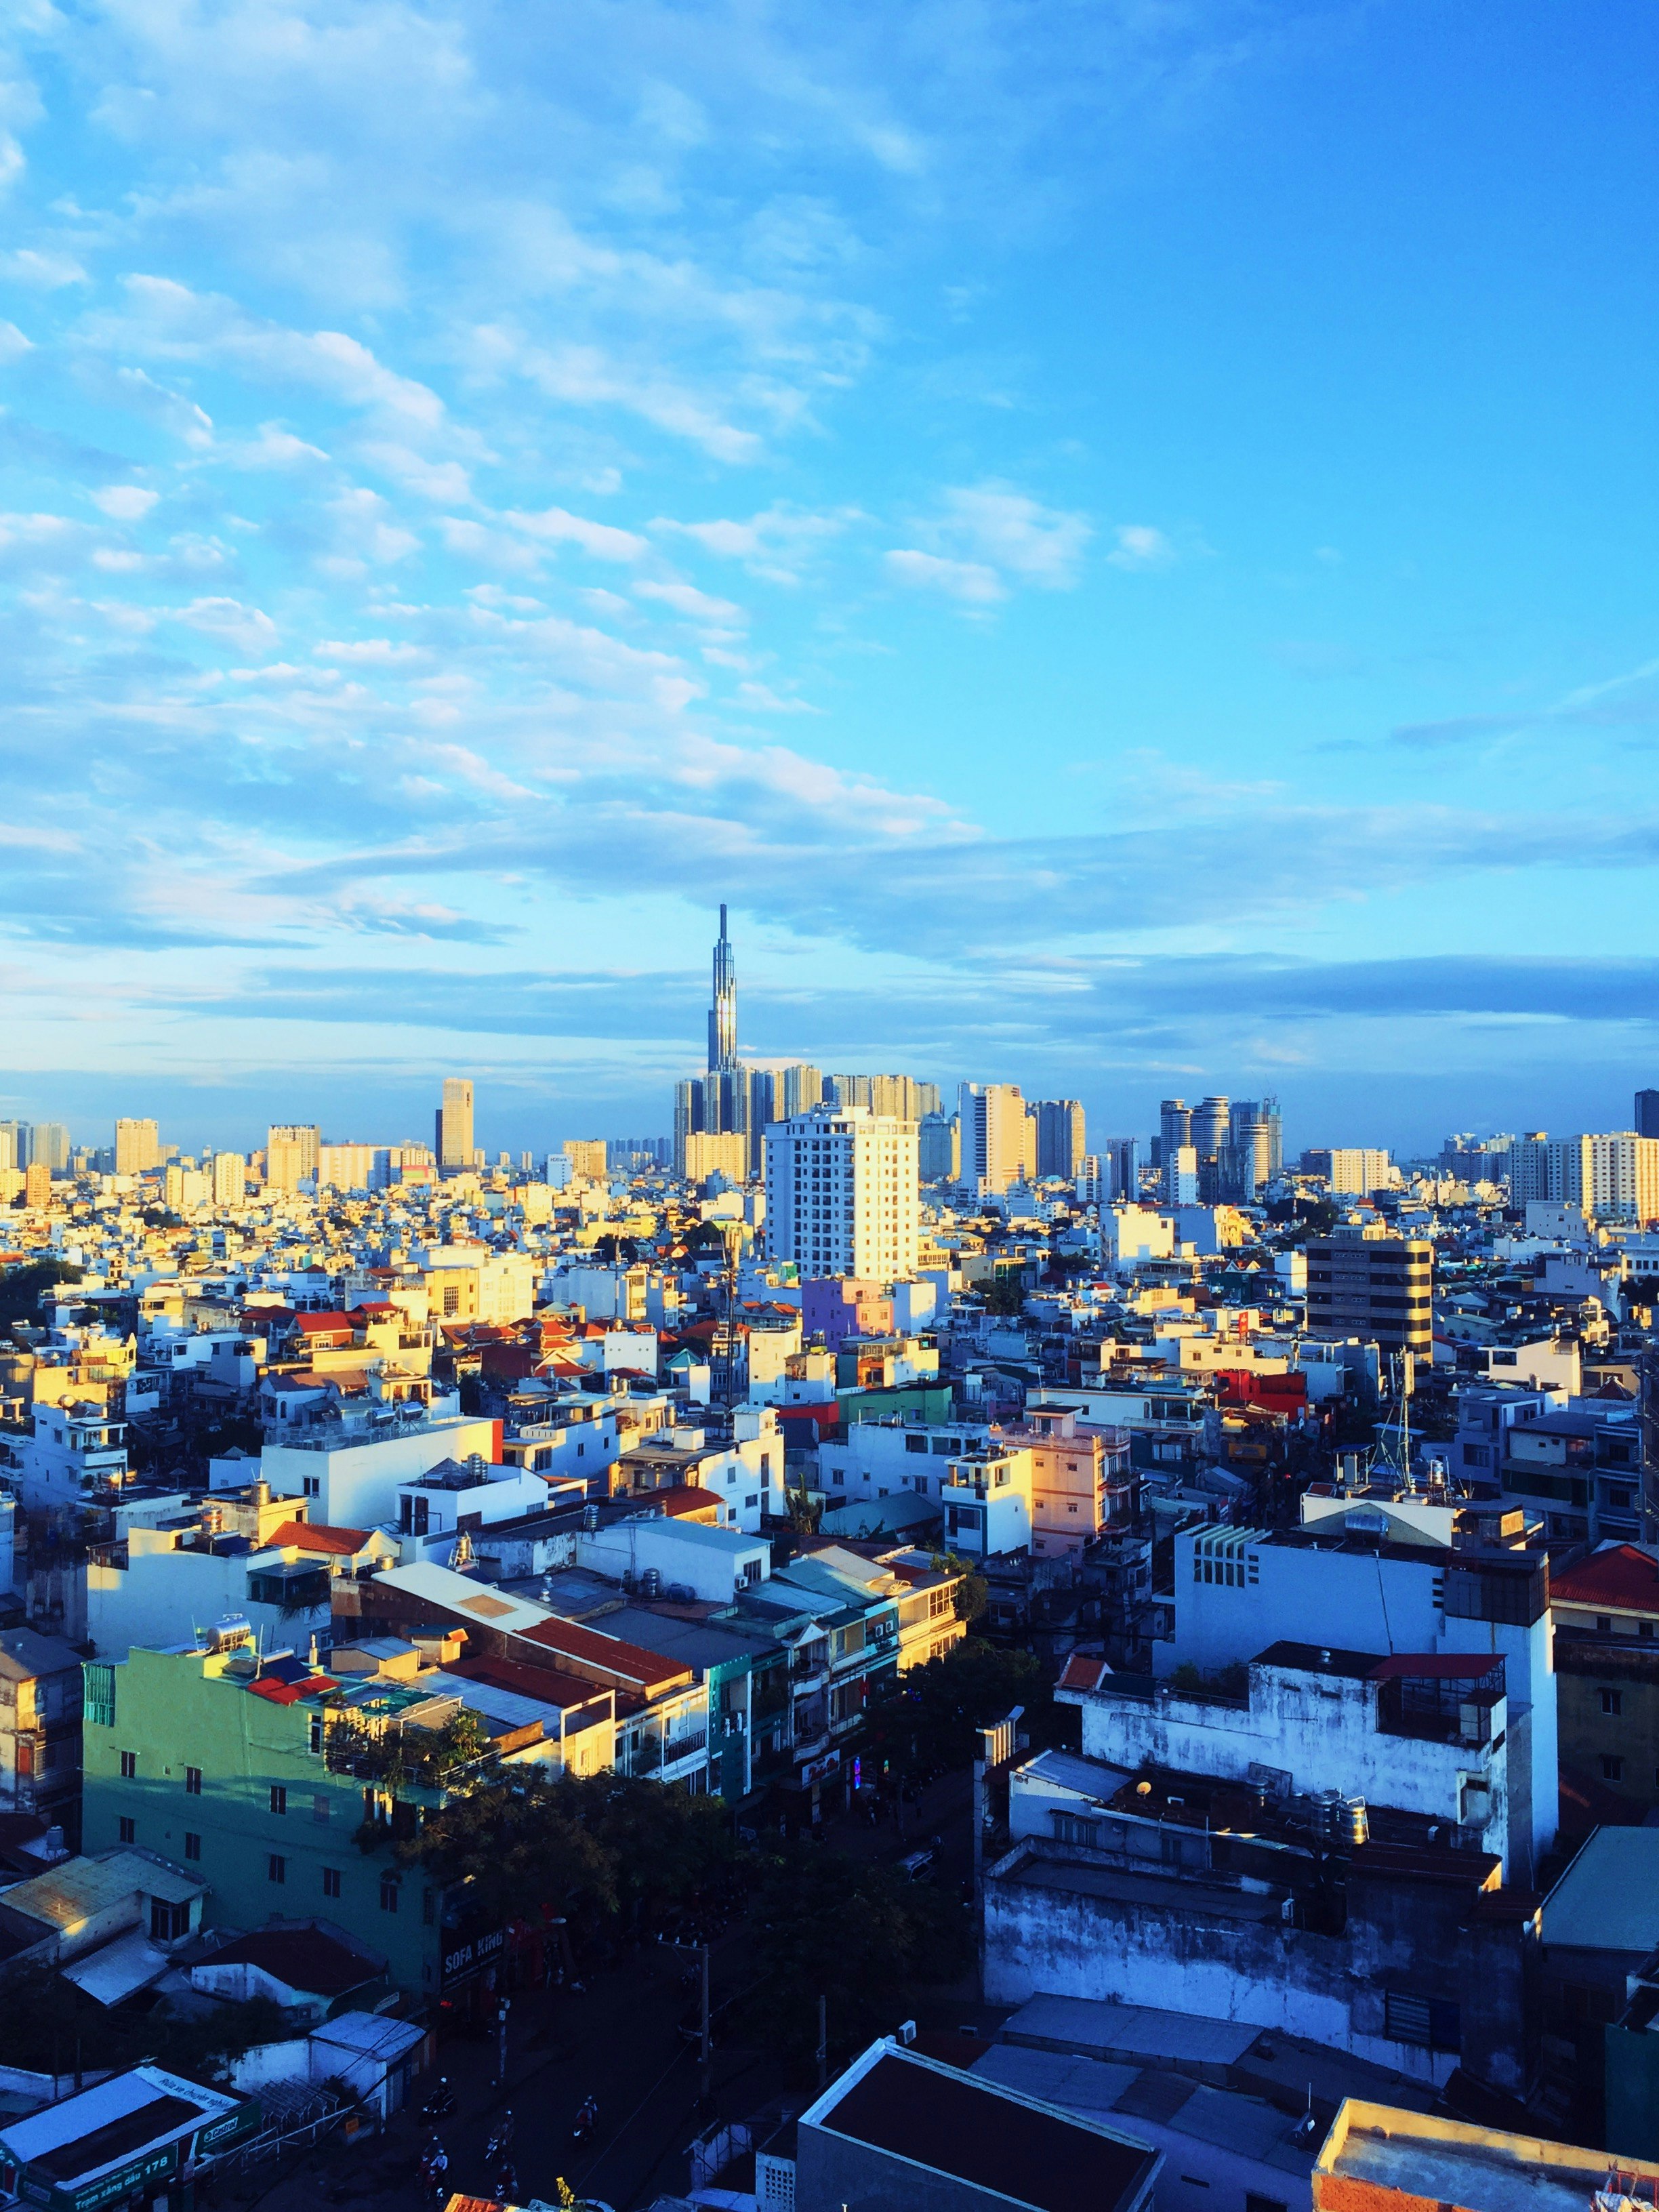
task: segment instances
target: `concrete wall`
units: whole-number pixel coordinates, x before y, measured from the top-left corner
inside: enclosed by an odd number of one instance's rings
[[[330,1602],[287,1613],[274,1605],[251,1603],[248,1595],[249,1566],[258,1561],[275,1563],[300,1556],[292,1551],[229,1555],[173,1549],[173,1534],[134,1527],[127,1532],[128,1566],[125,1569],[89,1559],[87,1567],[87,1634],[100,1656],[123,1659],[133,1645],[157,1648],[185,1641],[194,1630],[206,1631],[228,1614],[245,1615],[263,1650],[295,1648],[303,1656],[314,1633],[325,1646],[331,1633]]]
[[[1510,1841],[1506,1746],[1437,1742],[1378,1730],[1376,1683],[1361,1680],[1253,1664],[1248,1706],[1193,1698],[1161,1687],[1151,1700],[1099,1694],[1082,1700],[1082,1746],[1085,1755],[1132,1771],[1146,1762],[1185,1772],[1244,1782],[1253,1763],[1291,1774],[1295,1791],[1310,1795],[1328,1789],[1457,1826],[1461,1817],[1462,1783],[1468,1777],[1489,1781],[1487,1815],[1477,1831],[1482,1848],[1504,1856]],[[1494,1737],[1506,1729],[1502,1705],[1491,1717]]]
[[[1299,2034],[1436,2084],[1448,2079],[1459,2057],[1393,2041],[1383,2033],[1385,1992],[1390,1986],[1460,2004],[1463,2017],[1462,2064],[1492,2086],[1518,2096],[1527,2088],[1527,2055],[1522,2042],[1530,1942],[1520,1923],[1473,1909],[1471,1887],[1349,1877],[1346,1929],[1336,1936],[1296,1926],[1265,1899],[1258,1913],[1206,1883],[1150,1875],[1125,1881],[1103,1853],[1027,1844],[1000,1861],[985,1884],[985,1994],[988,2003],[1016,2005],[1041,1992],[1149,2005]],[[1079,1887],[1057,1878],[1060,1866],[1084,1869]],[[1087,1887],[1090,1865],[1103,1869],[1097,1888]]]
[[[307,1518],[331,1526],[369,1528],[396,1520],[398,1486],[452,1457],[461,1462],[476,1451],[489,1461],[496,1459],[496,1423],[481,1418],[431,1430],[422,1425],[316,1452],[274,1442],[265,1443],[257,1473],[281,1496],[303,1495],[312,1499]]]

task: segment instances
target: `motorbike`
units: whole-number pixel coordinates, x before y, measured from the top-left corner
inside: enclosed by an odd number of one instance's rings
[[[598,2112],[596,2101],[591,2095],[578,2111],[572,2130],[572,2142],[578,2144],[583,2142],[591,2136],[597,2125]]]
[[[420,2111],[422,2118],[432,2121],[448,2117],[456,2111],[456,2098],[446,2078],[441,2076],[435,2087],[422,2105]]]

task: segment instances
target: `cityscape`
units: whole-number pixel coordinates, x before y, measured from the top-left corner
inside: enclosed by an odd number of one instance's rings
[[[0,2212],[1659,2212],[1659,1060],[1655,204],[1659,15],[1384,0],[919,0],[895,8],[664,0],[18,0],[0,20]]]

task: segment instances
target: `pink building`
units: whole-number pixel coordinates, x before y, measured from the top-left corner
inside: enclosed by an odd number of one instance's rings
[[[848,1335],[883,1335],[891,1334],[894,1325],[894,1304],[883,1284],[839,1278],[809,1280],[802,1285],[803,1340],[808,1343],[819,1335],[832,1351]]]

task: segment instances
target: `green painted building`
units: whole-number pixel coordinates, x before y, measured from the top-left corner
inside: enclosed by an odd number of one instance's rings
[[[125,1662],[87,1662],[83,1731],[83,1847],[91,1855],[131,1844],[164,1857],[209,1884],[203,1924],[252,1930],[274,1919],[328,1919],[386,1957],[395,1984],[432,1998],[450,1995],[501,1948],[499,1931],[445,1930],[441,1898],[415,1872],[399,1868],[389,1846],[445,1794],[402,1779],[386,1787],[384,1764],[363,1752],[433,1700],[412,1685],[375,1680],[345,1685],[291,1658],[261,1662],[246,1644],[224,1650],[131,1650]],[[367,1822],[377,1823],[382,1839],[366,1850],[357,1840]]]

